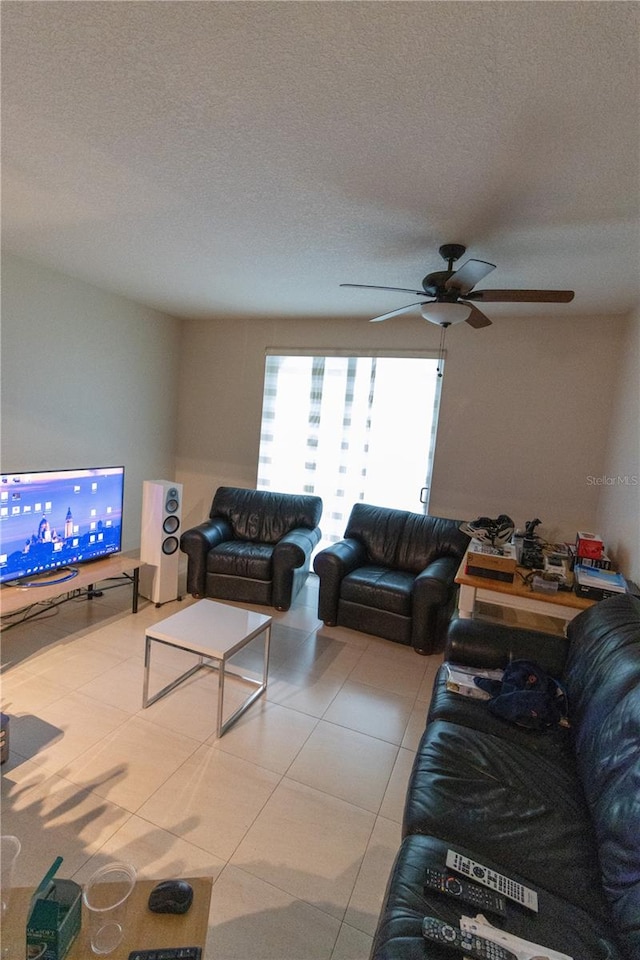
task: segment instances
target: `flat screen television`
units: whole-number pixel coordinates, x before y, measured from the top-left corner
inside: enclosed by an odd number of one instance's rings
[[[63,581],[77,574],[77,566],[121,551],[124,486],[124,466],[0,474],[0,583],[20,582],[21,586]]]

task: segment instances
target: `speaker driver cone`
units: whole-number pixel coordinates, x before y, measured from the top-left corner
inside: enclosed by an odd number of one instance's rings
[[[166,538],[163,542],[162,549],[163,554],[168,555],[175,553],[179,546],[179,542],[177,538],[173,536]]]

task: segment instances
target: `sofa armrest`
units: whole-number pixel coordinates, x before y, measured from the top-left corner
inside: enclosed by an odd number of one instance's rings
[[[207,556],[210,550],[222,542],[233,539],[233,531],[231,525],[225,520],[219,518],[209,520],[189,529],[182,534],[180,541],[180,550],[188,555],[187,580],[187,591],[194,596],[205,596],[205,591]]]
[[[437,558],[418,574],[414,582],[412,593],[412,618],[411,641],[415,650],[423,654],[428,654],[442,648],[444,641],[444,632],[454,607],[457,590],[454,580],[460,561],[452,556],[443,556]]]
[[[450,596],[455,576],[460,564],[458,559],[448,556],[442,556],[433,561],[422,571],[417,576],[414,583],[413,591],[414,617],[416,604],[436,604],[441,605],[447,602]]]
[[[445,660],[478,667],[503,668],[513,659],[526,659],[534,661],[551,675],[557,677],[562,676],[570,642],[566,638],[533,630],[519,628],[477,619],[456,618],[449,624],[445,654]]]
[[[306,528],[296,528],[282,537],[274,547],[274,567],[284,566],[294,569],[303,565],[321,538],[321,530],[317,527],[313,530]]]
[[[291,601],[294,574],[295,570],[308,566],[311,554],[321,537],[321,532],[319,527],[312,529],[301,527],[290,531],[280,539],[273,549],[273,565],[272,576],[273,590],[272,603],[278,609],[288,609]]]
[[[358,540],[351,538],[347,538],[336,543],[317,554],[314,560],[313,567],[320,580],[319,590],[318,617],[329,625],[334,625],[337,621],[338,606],[342,579],[349,573],[366,562],[367,554],[364,545]]]

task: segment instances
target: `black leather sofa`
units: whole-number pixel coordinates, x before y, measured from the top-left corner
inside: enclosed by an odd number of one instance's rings
[[[459,528],[459,521],[358,503],[352,508],[343,539],[317,554],[314,560],[314,569],[320,579],[318,615],[328,626],[340,625],[412,646],[418,653],[427,654],[442,648],[447,626],[455,605],[457,593],[454,577],[470,540]]]
[[[580,614],[568,627],[568,640],[473,620],[452,620],[446,652],[450,661],[481,667],[504,667],[510,659],[533,659],[564,681],[569,701],[570,728],[538,733],[516,726],[491,714],[484,703],[447,691],[443,668],[437,676],[427,726],[418,750],[408,787],[403,826],[403,839],[390,878],[371,953],[372,960],[439,960],[455,954],[422,938],[421,919],[429,914],[458,927],[461,915],[474,917],[478,911],[444,894],[424,890],[425,867],[445,868],[447,849],[452,849],[537,891],[540,902],[537,914],[508,900],[506,918],[486,917],[490,922],[519,937],[580,960],[638,960],[640,956],[640,599],[625,595],[603,601]],[[533,954],[537,959],[546,955],[542,948]]]
[[[208,520],[184,532],[180,541],[181,550],[188,555],[187,576],[187,591],[195,597],[206,597],[274,606],[277,610],[287,610],[309,575],[311,554],[321,537],[319,523],[322,511],[322,500],[317,496],[288,494],[268,491],[222,486],[215,492]]]

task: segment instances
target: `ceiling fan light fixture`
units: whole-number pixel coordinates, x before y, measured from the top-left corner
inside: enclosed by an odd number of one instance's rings
[[[454,302],[435,302],[421,305],[421,313],[424,319],[432,323],[439,325],[451,325],[465,321],[470,315],[472,311],[472,307],[466,303]]]
[[[573,299],[575,293],[570,290],[507,290],[485,289],[474,292],[474,286],[496,268],[494,264],[470,258],[457,271],[452,269],[453,265],[466,251],[462,244],[444,244],[439,249],[440,254],[447,262],[447,269],[428,273],[422,281],[422,290],[369,284],[340,284],[347,287],[356,287],[416,294],[430,299],[412,303],[373,318],[371,322],[382,321],[412,311],[419,305],[423,319],[441,327],[444,332],[451,325],[466,321],[473,328],[489,327],[492,321],[470,301],[491,302],[514,302],[567,303]]]

